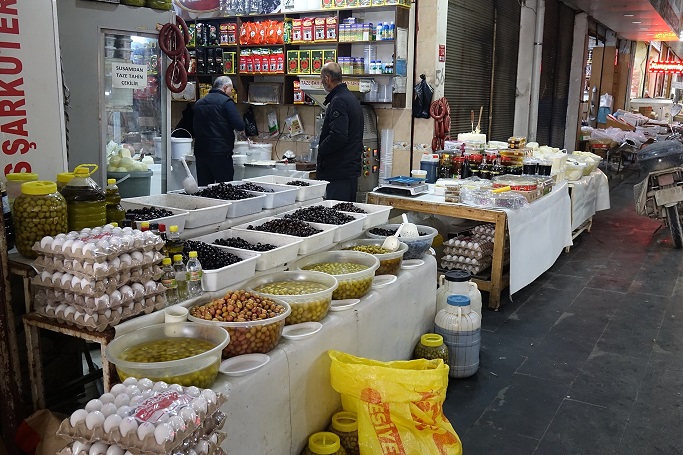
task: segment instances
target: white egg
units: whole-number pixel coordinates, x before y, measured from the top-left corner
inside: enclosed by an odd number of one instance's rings
[[[109,392],[105,393],[99,398],[100,400],[103,404],[108,403],[113,403],[115,398],[115,395]]]
[[[89,455],[106,455],[106,452],[109,447],[109,445],[103,442],[97,442],[93,444],[92,445],[89,451]]]
[[[217,400],[217,396],[215,392],[213,390],[209,389],[203,389],[201,393],[202,397],[206,400],[208,404],[212,404],[210,405],[216,404]]]
[[[175,438],[175,433],[172,427],[167,423],[161,423],[155,428],[154,433],[155,439],[157,443],[161,445],[166,441],[173,441]]]
[[[168,422],[176,432],[184,432],[187,427],[185,422],[183,418],[177,415],[170,417],[170,418]]]
[[[125,452],[124,449],[119,446],[115,445],[111,445],[108,450],[107,449],[106,455],[124,455]]]
[[[54,285],[55,284],[62,281],[62,277],[65,275],[61,272],[55,272],[51,275],[47,272],[43,272],[43,274],[47,273],[48,277]],[[44,275],[41,274],[41,277],[44,277]],[[46,279],[42,280],[45,281],[45,280]]]
[[[132,263],[132,257],[128,254],[123,254],[119,256],[121,263],[129,267]]]
[[[123,230],[122,228],[117,226],[112,229],[112,234],[118,236],[119,236],[122,234]]]
[[[90,430],[94,429],[94,428],[102,425],[105,419],[103,413],[99,411],[93,411],[88,413],[85,421],[86,423],[86,427]]]
[[[123,385],[127,386],[132,385],[137,385],[138,380],[136,378],[132,377],[128,377],[123,381]]]
[[[145,399],[147,399],[155,395],[156,394],[155,391],[151,390],[152,389],[149,389],[142,391],[141,396]]]
[[[120,383],[113,385],[112,387],[110,391],[110,392],[116,396],[120,394],[125,392],[125,390],[126,386]]]
[[[62,251],[65,252],[71,252],[71,249],[74,242],[74,240],[70,239],[65,241],[64,242],[62,245]]]
[[[142,263],[144,259],[143,253],[139,251],[134,251],[131,253],[131,257],[133,261],[140,263]]]
[[[208,454],[209,448],[209,446],[208,441],[204,440],[205,439],[200,439],[193,449],[200,455],[204,455]]]
[[[213,432],[210,437],[210,441],[217,445],[218,442],[218,434],[215,432]]]
[[[50,236],[46,236],[42,238],[40,244],[41,248],[46,249],[48,249],[51,245],[54,240],[54,238]]]
[[[68,306],[67,304],[63,303],[59,305],[58,305],[55,310],[55,314],[61,314],[65,311]]]
[[[145,390],[150,389],[153,387],[154,383],[153,381],[147,378],[141,378],[138,382],[138,386],[141,390]]]
[[[62,247],[64,243],[64,237],[59,238],[59,235],[58,238],[55,238],[51,245],[52,252],[53,251],[61,251]]]
[[[107,225],[102,226],[102,230],[105,232],[111,232],[114,228],[115,227],[110,224],[105,224]]]
[[[179,393],[183,393],[183,388],[181,385],[177,384],[172,384],[170,385],[169,386],[169,390],[174,391]]]
[[[144,438],[148,435],[153,435],[155,431],[155,425],[149,422],[144,422],[139,425],[139,426],[137,430],[137,435],[140,440],[144,440]]]
[[[130,396],[131,397],[141,394],[141,392],[137,385],[133,384],[126,386],[126,394]]]
[[[71,414],[70,419],[70,423],[72,427],[76,426],[78,422],[83,421],[85,420],[88,415],[88,411],[84,409],[78,409]]]
[[[109,320],[111,316],[111,311],[110,309],[106,309],[103,315],[107,321],[108,320]]]
[[[82,249],[82,255],[92,257],[96,247],[97,246],[93,243],[86,243]]]
[[[75,441],[72,446],[72,455],[88,454],[89,450],[90,450],[91,444],[78,441]]]
[[[162,381],[159,381],[155,383],[152,388],[153,390],[159,392],[164,391],[168,389],[168,385],[166,382]]]
[[[104,414],[105,418],[109,416],[117,413],[118,409],[117,405],[113,403],[104,403],[100,411]]]
[[[64,310],[63,317],[66,318],[74,319],[75,317],[76,309],[72,306],[66,306],[68,307]]]
[[[123,419],[123,417],[117,414],[113,414],[106,417],[106,418],[103,424],[103,428],[105,432],[105,433],[109,433],[113,428],[118,427],[119,427]]]
[[[109,241],[108,241],[104,239],[98,241],[96,245],[96,248],[103,253],[107,254],[108,253],[110,249],[110,245]]]
[[[180,416],[185,420],[186,424],[193,423],[198,423],[198,418],[194,410],[190,407],[183,407],[180,412]]]
[[[132,397],[130,401],[130,406],[133,407],[137,406],[138,405],[146,399],[141,395],[136,395]]]
[[[194,386],[188,386],[190,387],[186,387],[184,391],[188,395],[192,397],[197,397],[201,395],[201,391],[198,387]]]
[[[122,419],[122,420],[119,426],[120,428],[121,435],[124,437],[130,433],[137,434],[138,424],[135,418],[129,416]]]
[[[127,388],[123,384],[119,384],[117,385],[122,385],[123,389],[123,392],[120,392],[116,397],[114,401],[114,404],[118,407],[125,406],[123,405],[128,405],[130,401],[130,397],[126,392]]]
[[[69,282],[72,280],[73,276],[73,275],[67,273],[62,275],[60,281],[61,286],[64,287],[67,285],[65,284]]]
[[[124,406],[120,406],[117,411],[117,415],[118,415],[123,418],[129,416],[131,412],[132,408],[131,407],[127,405],[122,405]]]
[[[157,423],[157,424],[161,423],[165,423],[169,422],[170,418],[170,417],[168,413],[164,413],[158,418]]]
[[[197,397],[199,398],[195,398],[192,402],[191,405],[195,412],[200,415],[205,415],[207,411],[207,401],[202,397]]]
[[[82,279],[77,276],[72,276],[71,281],[71,288],[74,289],[79,289],[77,288],[83,289],[84,287],[84,282],[86,286],[89,280],[85,278]]]
[[[198,455],[196,451],[194,449],[190,449],[188,450],[186,455]]]
[[[86,245],[85,244],[82,240],[75,240],[71,246],[71,250],[73,254],[79,254],[82,252],[82,248]]]

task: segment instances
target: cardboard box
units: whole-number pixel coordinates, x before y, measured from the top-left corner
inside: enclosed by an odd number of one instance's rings
[[[331,16],[326,18],[326,40],[333,41],[337,41],[337,35],[338,37],[337,28],[337,16]]]
[[[299,74],[299,51],[293,50],[287,50],[287,74]]]
[[[299,74],[311,74],[311,50],[299,50]]]
[[[314,41],[318,42],[319,41],[326,41],[326,18],[322,17],[316,17],[314,20]]]
[[[323,64],[325,63],[332,62],[336,62],[337,59],[336,54],[336,50],[323,50]]]
[[[304,94],[300,87],[300,83],[297,79],[297,81],[293,81],[293,103],[296,104],[303,104],[305,99]]]
[[[224,66],[223,73],[227,75],[231,75],[236,73],[236,52],[223,52],[223,60]]]
[[[311,74],[320,74],[323,64],[325,63],[324,58],[324,50],[311,50],[311,55],[310,59],[311,67]]]
[[[292,23],[291,40],[293,42],[299,42],[303,41],[303,32],[302,28],[303,20],[301,19],[292,19]]]
[[[613,127],[618,128],[625,131],[635,131],[634,127],[626,123],[614,120],[612,118],[608,117],[607,118],[606,127],[609,128],[609,127]]]
[[[314,18],[307,17],[302,20],[302,40],[305,42],[312,42],[314,39]]]

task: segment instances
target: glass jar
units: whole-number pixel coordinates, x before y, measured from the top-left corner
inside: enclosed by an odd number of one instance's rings
[[[37,253],[32,250],[33,245],[46,236],[55,236],[60,233],[68,232],[67,211],[67,206],[65,198],[58,191],[55,182],[39,181],[34,182],[27,182],[22,185],[22,193],[15,201],[13,209],[13,219],[15,227],[16,246],[18,251],[22,256],[33,259],[37,258]]]
[[[308,445],[301,454],[304,455],[347,455],[347,453],[341,445],[339,436],[337,434],[329,432],[318,432],[309,437]]]
[[[452,178],[453,174],[452,164],[450,155],[447,153],[443,153],[441,158],[441,162],[439,172],[439,178]]]
[[[462,176],[462,169],[465,161],[465,157],[454,157],[453,160],[453,177],[456,178],[461,178]]]
[[[11,208],[15,199],[21,195],[21,187],[23,183],[31,181],[37,181],[39,177],[37,173],[25,173],[10,173],[5,176],[7,182],[6,189],[8,197],[9,204]]]
[[[432,333],[428,333],[421,336],[420,341],[416,346],[414,350],[413,357],[415,359],[419,359],[421,358],[430,360],[439,358],[445,361],[444,363],[448,364],[449,358],[449,354],[448,347],[444,344],[443,337],[440,335]]]
[[[340,440],[340,443],[348,455],[360,455],[360,450],[358,442],[358,432],[357,413],[346,411],[342,411],[333,415],[331,423],[327,430],[328,431],[338,435]]]

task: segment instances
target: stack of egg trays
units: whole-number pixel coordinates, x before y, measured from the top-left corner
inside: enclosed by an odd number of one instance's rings
[[[190,441],[174,451],[172,455],[223,455],[225,453],[220,446],[227,436],[225,432],[215,431],[209,435],[198,437],[194,447]],[[86,443],[78,441],[74,441],[56,454],[59,455],[97,455],[125,455],[126,449],[116,444],[110,444],[103,442]]]

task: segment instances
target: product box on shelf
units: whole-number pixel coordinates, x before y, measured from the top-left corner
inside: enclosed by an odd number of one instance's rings
[[[310,53],[311,57],[310,60],[311,74],[320,74],[322,67],[324,63],[324,50],[311,50]]]
[[[334,8],[345,8],[347,5],[347,0],[333,0]]]
[[[223,52],[223,74],[231,75],[236,73],[236,52]]]
[[[326,30],[326,18],[322,17],[315,17],[314,20],[314,39],[317,43],[317,41],[324,41],[327,39]]]
[[[321,3],[321,7],[324,9],[329,9],[334,7],[334,3],[333,0],[322,0]]]
[[[314,38],[314,18],[308,17],[302,19],[302,40],[305,42],[313,42]]]
[[[346,0],[346,7],[350,8],[354,8],[359,6],[359,0]]]
[[[300,83],[298,80],[294,80],[296,81],[293,81],[293,103],[296,104],[304,104],[304,98],[305,100],[304,93],[300,87]]]
[[[303,20],[301,19],[295,18],[297,19],[292,19],[292,26],[291,41],[294,42],[299,42],[303,41],[303,33],[302,26]]]
[[[188,47],[194,47],[196,42],[196,24],[192,23],[188,25],[188,31],[190,38],[189,42],[187,44]]]
[[[323,64],[325,63],[332,62],[336,62],[337,60],[337,51],[335,50],[323,50]]]
[[[220,45],[232,45],[236,44],[237,23],[223,23],[219,25],[220,39]]]
[[[292,74],[299,74],[299,51],[293,50],[287,50],[287,73]]]
[[[372,0],[372,6],[381,6],[385,5],[385,0]]]
[[[331,16],[326,18],[326,40],[333,41],[337,41],[337,16]]]
[[[311,74],[311,50],[299,50],[299,74]]]

